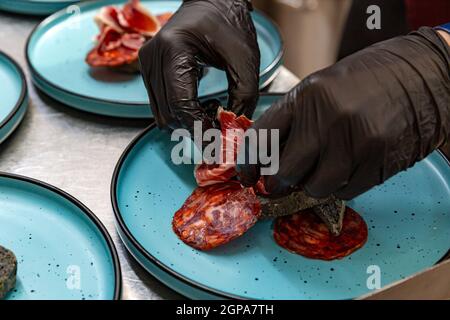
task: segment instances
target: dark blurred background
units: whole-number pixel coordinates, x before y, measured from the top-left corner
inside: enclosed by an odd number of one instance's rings
[[[285,66],[301,78],[336,61],[336,60],[376,42],[409,32],[423,26],[434,26],[450,21],[450,0],[293,0],[253,0],[255,7],[263,11],[277,23],[281,30],[285,43],[286,50],[285,57]],[[366,25],[367,20],[370,15],[365,12],[370,5],[378,5],[381,13],[381,30],[369,30]]]
[[[274,20],[280,28],[285,44],[285,66],[301,79],[313,72],[328,66],[340,59],[371,44],[400,35],[405,34],[422,26],[436,26],[450,21],[450,0],[253,0],[254,6],[264,12]],[[377,5],[380,9],[381,30],[369,30],[366,25],[368,17],[367,8],[372,5]],[[442,149],[450,158],[450,142]]]

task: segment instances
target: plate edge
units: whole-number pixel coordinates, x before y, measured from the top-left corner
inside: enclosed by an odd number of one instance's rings
[[[55,193],[64,198],[81,209],[84,213],[94,224],[102,234],[107,244],[112,256],[115,276],[115,283],[113,300],[120,300],[122,291],[122,282],[120,261],[118,255],[117,250],[111,237],[106,228],[96,215],[78,199],[64,191],[54,186],[40,180],[16,174],[0,171],[0,177],[21,181],[33,184]]]

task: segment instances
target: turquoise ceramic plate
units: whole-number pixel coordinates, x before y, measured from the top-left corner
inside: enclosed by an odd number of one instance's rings
[[[18,260],[17,287],[5,298],[10,299],[46,299],[81,300],[102,299],[100,300],[119,299],[121,287],[120,265],[116,251],[111,239],[105,228],[92,212],[74,198],[60,190],[38,181],[15,175],[0,173],[0,244],[14,251]]]
[[[33,32],[29,38],[26,50],[26,55],[32,74],[34,82],[40,89],[53,98],[70,106],[89,112],[118,117],[141,118],[151,117],[151,111],[148,102],[148,97],[140,74],[123,74],[107,70],[92,70],[85,62],[85,56],[94,44],[92,40],[99,31],[93,20],[94,15],[104,6],[114,4],[120,6],[124,4],[126,0],[109,0],[103,1],[88,2],[80,5],[81,11],[80,15],[71,15],[61,11],[44,20]],[[255,12],[253,16],[258,33],[262,58],[261,65],[261,86],[267,85],[274,77],[281,63],[283,48],[280,35],[276,27],[262,14]],[[223,95],[227,88],[226,74],[216,69],[210,68],[200,82],[199,95],[202,99]],[[175,12],[181,3],[179,0],[167,0],[163,1],[143,0],[142,2],[152,13]]]
[[[4,53],[0,51],[0,82],[1,86],[0,91],[0,143],[2,142],[15,130],[22,120],[26,112],[28,105],[27,87],[25,77],[21,69],[15,61]]]
[[[66,7],[79,1],[80,0],[0,0],[0,10],[23,14],[38,15],[47,15]]]
[[[193,174],[193,166],[174,166],[170,159],[171,146],[170,136],[151,126],[137,137],[129,146],[118,163],[112,184],[112,200],[117,220],[117,226],[122,239],[131,253],[147,270],[173,289],[191,298],[295,299],[352,299],[368,292],[367,281],[373,270],[379,270],[383,286],[413,274],[436,263],[445,256],[450,246],[450,164],[437,151],[413,168],[392,178],[388,182],[353,200],[347,204],[361,213],[369,227],[368,243],[361,249],[343,260],[328,262],[308,259],[288,252],[277,246],[272,237],[272,221],[260,222],[242,237],[220,248],[207,252],[197,251],[180,242],[170,227],[174,212],[180,207],[196,186]],[[279,96],[261,96],[257,114],[266,109]]]

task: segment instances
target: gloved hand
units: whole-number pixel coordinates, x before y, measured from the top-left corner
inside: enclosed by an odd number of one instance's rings
[[[311,196],[318,198],[334,195],[345,200],[352,198],[383,182],[397,173],[410,167],[444,143],[450,134],[450,49],[432,28],[422,28],[416,32],[373,45],[342,60],[330,67],[309,76],[281,100],[274,105],[254,123],[254,129],[279,129],[282,147],[279,172],[275,175],[265,177],[266,190],[274,195],[286,194],[296,187],[301,187]],[[260,176],[259,166],[246,164],[237,167],[241,181],[247,185],[254,185]],[[239,159],[248,158],[253,147],[247,142],[240,150]]]
[[[153,114],[159,127],[169,129],[184,128],[192,130],[194,120],[203,121],[204,130],[212,125],[204,107],[198,102],[198,83],[201,72],[201,65],[209,65],[226,71],[229,84],[229,100],[228,109],[238,114],[252,115],[258,99],[260,56],[255,27],[250,15],[251,3],[245,0],[185,0],[180,8],[155,37],[142,47],[139,53],[142,74],[150,99]]]

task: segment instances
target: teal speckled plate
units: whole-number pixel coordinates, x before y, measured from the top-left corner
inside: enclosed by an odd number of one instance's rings
[[[119,299],[121,288],[121,273],[117,253],[110,237],[105,228],[92,212],[74,198],[62,191],[44,183],[29,178],[0,172],[0,245],[10,249],[15,253],[18,261],[17,283],[15,289],[7,295],[6,299],[59,300],[100,300]]]
[[[17,63],[10,57],[1,51],[0,52],[0,143],[2,142],[15,130],[22,120],[27,110],[28,104],[27,84],[23,72]]]
[[[47,15],[57,11],[72,4],[79,2],[79,0],[0,0],[0,10],[23,14],[36,15]]]
[[[94,22],[93,18],[102,6],[113,4],[121,6],[127,1],[123,0],[108,0],[83,3],[79,5],[81,10],[80,15],[68,14],[63,10],[47,18],[33,31],[28,40],[26,51],[27,58],[34,82],[42,91],[57,100],[68,105],[88,112],[111,116],[133,118],[147,118],[151,116],[147,93],[140,75],[136,74],[126,74],[105,70],[93,70],[85,62],[85,57],[94,44],[93,40],[99,29]],[[254,11],[253,16],[257,30],[261,54],[261,87],[265,86],[272,81],[281,63],[283,48],[281,37],[273,23],[260,13]],[[227,82],[225,73],[210,67],[200,82],[199,93],[200,98],[204,99],[221,95],[227,90]],[[181,4],[181,0],[142,0],[141,2],[154,14],[176,11]]]
[[[450,169],[448,161],[437,151],[407,171],[397,175],[381,186],[377,187],[347,204],[363,216],[369,227],[368,241],[364,247],[345,259],[327,262],[309,259],[290,253],[276,245],[272,236],[272,221],[261,221],[240,238],[224,246],[208,252],[197,251],[182,243],[173,232],[171,226],[172,217],[196,186],[193,174],[193,166],[183,165],[179,166],[173,165],[170,159],[171,148],[174,144],[168,135],[151,126],[136,138],[125,151],[118,164],[113,178],[111,190],[118,231],[128,250],[145,268],[168,286],[190,298],[293,299],[351,299],[369,292],[367,282],[374,271],[380,270],[380,283],[384,286],[434,265],[445,256],[450,246]],[[256,116],[270,106],[279,96],[261,96]]]

